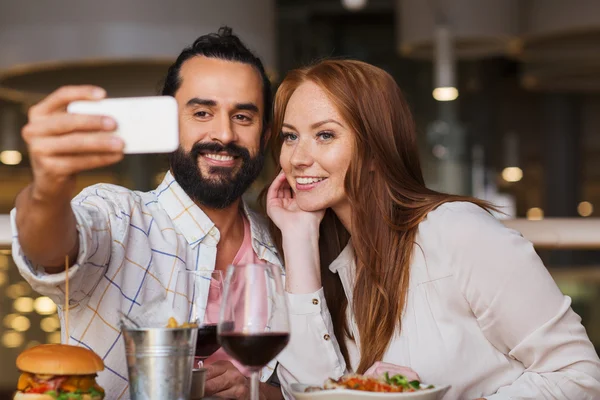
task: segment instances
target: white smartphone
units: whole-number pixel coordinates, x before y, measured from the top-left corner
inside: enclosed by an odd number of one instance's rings
[[[94,101],[76,101],[69,104],[66,110],[70,113],[109,116],[116,120],[117,126],[115,134],[122,138],[125,144],[124,152],[128,154],[161,153],[167,153],[176,150],[179,144],[177,101],[171,96],[151,96],[149,97],[111,98]]]

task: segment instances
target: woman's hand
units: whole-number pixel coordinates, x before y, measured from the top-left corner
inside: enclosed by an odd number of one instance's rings
[[[291,188],[286,179],[283,170],[275,179],[268,190],[267,199],[267,214],[282,232],[282,242],[284,253],[286,273],[286,291],[293,294],[303,294],[312,293],[321,288],[319,244],[319,225],[326,211],[308,212],[300,209],[295,199]]]
[[[365,373],[364,375],[367,375],[377,377],[381,377],[387,372],[390,377],[394,375],[402,375],[409,381],[417,380],[421,381],[418,375],[415,371],[408,367],[404,367],[378,361],[373,364]]]
[[[301,236],[307,233],[318,235],[318,228],[326,210],[313,212],[309,212],[301,210],[296,201],[293,191],[290,186],[283,171],[281,171],[270,186],[267,195],[267,214],[281,231],[284,237],[297,234]]]

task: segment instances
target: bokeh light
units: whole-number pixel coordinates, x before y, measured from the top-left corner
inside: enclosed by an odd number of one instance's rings
[[[34,308],[37,313],[41,315],[50,315],[56,312],[57,308],[54,302],[48,297],[43,296],[37,298],[34,303]]]
[[[593,204],[587,201],[582,201],[584,202],[580,202],[577,208],[578,214],[583,217],[587,217],[591,216],[594,210]]]
[[[40,322],[40,326],[43,331],[49,333],[53,332],[59,329],[60,329],[60,323],[57,317],[45,317],[47,318],[43,318]]]
[[[10,348],[14,348],[18,347],[22,345],[24,341],[24,335],[21,333],[13,331],[6,331],[2,336],[2,343],[5,347]]]
[[[528,220],[541,220],[544,218],[544,214],[543,209],[542,209],[538,207],[534,207],[532,208],[531,208],[527,211],[526,216]]]
[[[59,332],[52,332],[54,333],[49,333],[47,336],[47,342],[50,343],[61,343],[61,333]]]
[[[19,332],[23,332],[28,331],[31,325],[30,321],[27,317],[23,316],[17,316],[12,320],[11,324],[11,328],[16,331]]]
[[[29,313],[33,311],[34,307],[34,301],[32,298],[28,297],[19,297],[13,302],[13,306],[16,311],[23,313]]]

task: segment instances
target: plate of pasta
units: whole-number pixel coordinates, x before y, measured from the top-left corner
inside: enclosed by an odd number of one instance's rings
[[[387,374],[380,377],[367,376],[355,374],[344,375],[339,380],[328,379],[322,386],[296,383],[291,385],[292,393],[297,400],[341,400],[348,399],[359,400],[363,399],[400,400],[440,400],[450,387],[449,385],[434,385],[424,384],[419,381],[410,381],[401,375],[391,376]]]

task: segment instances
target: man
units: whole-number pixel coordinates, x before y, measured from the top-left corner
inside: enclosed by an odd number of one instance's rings
[[[240,198],[262,169],[270,121],[271,89],[262,64],[228,28],[221,28],[218,33],[202,36],[182,52],[168,72],[162,94],[175,96],[179,108],[180,148],[171,155],[169,171],[157,190],[145,193],[135,192],[113,185],[101,184],[87,188],[72,200],[77,172],[114,164],[123,158],[123,142],[109,133],[116,128],[115,122],[106,117],[67,114],[66,107],[71,101],[103,98],[106,94],[101,88],[86,86],[60,88],[29,110],[29,123],[22,130],[28,146],[33,172],[33,182],[18,197],[11,217],[14,231],[13,255],[21,273],[35,290],[50,297],[58,304],[62,320],[65,285],[65,255],[73,262],[69,270],[70,320],[68,336],[63,332],[62,341],[91,348],[103,358],[107,369],[99,375],[99,384],[105,388],[109,399],[129,398],[124,347],[119,328],[119,311],[136,318],[172,309],[172,296],[178,271],[200,268],[223,270],[235,259],[266,262],[281,265],[263,222],[245,207]],[[250,381],[229,361],[222,358],[209,366],[206,394],[232,398],[247,398]],[[283,398],[277,387],[262,383],[261,392],[263,398]],[[261,375],[263,382],[272,374],[272,366]]]

